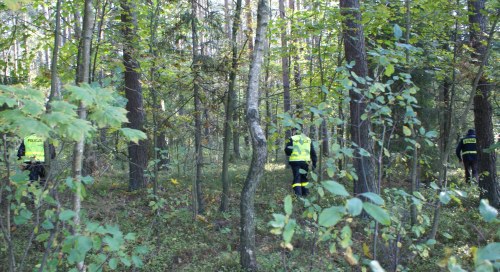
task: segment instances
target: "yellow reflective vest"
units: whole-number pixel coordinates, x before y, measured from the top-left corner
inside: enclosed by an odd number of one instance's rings
[[[36,161],[43,162],[45,161],[44,152],[44,139],[40,137],[35,135],[30,135],[32,136],[25,137],[24,140],[25,152],[24,156],[28,159],[33,159]]]
[[[305,162],[311,161],[311,139],[308,137],[302,134],[298,135],[295,135],[291,137],[293,145],[293,150],[289,158],[289,161],[307,161]]]

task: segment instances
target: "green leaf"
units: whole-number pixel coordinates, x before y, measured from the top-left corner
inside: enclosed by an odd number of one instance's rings
[[[285,197],[284,204],[284,208],[286,215],[288,215],[292,214],[292,199],[290,195],[288,195]]]
[[[74,211],[70,210],[66,210],[62,211],[59,215],[59,220],[63,221],[67,221],[74,217],[75,215],[76,217],[76,213]]]
[[[90,232],[95,232],[99,226],[99,223],[93,222],[88,222],[86,226],[86,230]]]
[[[143,255],[148,253],[149,251],[147,247],[145,246],[137,246],[134,250],[135,253],[138,254]]]
[[[339,208],[340,207],[331,207],[323,210],[320,214],[318,220],[318,224],[321,226],[326,227],[330,227],[335,225],[342,219],[342,215],[343,215]]]
[[[143,267],[143,263],[140,257],[136,256],[137,255],[132,255],[132,261],[134,264],[134,266],[141,268],[139,267]]]
[[[438,136],[438,133],[435,131],[428,131],[425,135],[425,137],[430,138],[434,138]]]
[[[112,258],[110,259],[108,264],[109,264],[110,269],[115,270],[117,268],[118,264],[118,260],[116,258]]]
[[[323,187],[333,194],[335,195],[344,196],[349,196],[349,193],[348,193],[343,185],[339,183],[332,180],[328,180],[321,183]]]
[[[490,261],[499,260],[500,258],[500,242],[495,242],[489,244],[484,247],[479,249],[477,252],[476,257],[477,258],[479,262],[485,260],[492,260]]]
[[[444,204],[448,204],[451,200],[451,199],[450,195],[448,191],[442,191],[444,192],[440,192],[439,196],[440,202]]]
[[[14,223],[17,225],[22,225],[26,223],[31,218],[33,214],[31,211],[24,209],[20,211],[19,215],[14,216]]]
[[[359,154],[362,156],[366,157],[370,157],[371,155],[368,151],[362,148],[359,148]]]
[[[411,136],[412,132],[411,134],[411,129],[406,126],[403,126],[403,134],[408,137],[409,136]]]
[[[365,197],[369,199],[374,203],[381,206],[385,204],[384,200],[378,195],[372,192],[367,192],[360,194],[360,195]]]
[[[50,234],[51,233],[44,233],[39,235],[38,235],[35,240],[39,242],[43,242],[47,240],[49,238]]]
[[[347,209],[349,213],[353,216],[358,216],[362,211],[363,203],[360,199],[355,197],[356,198],[352,198],[347,201]]]
[[[131,265],[131,264],[130,260],[126,257],[121,257],[120,260],[125,266],[130,267]]]
[[[136,238],[136,234],[134,233],[129,233],[123,238],[126,240],[130,241],[134,241]]]
[[[426,244],[429,245],[434,245],[438,242],[434,239],[430,239],[426,241]]]
[[[137,143],[140,141],[138,140],[142,140],[147,138],[147,135],[143,132],[139,130],[127,128],[121,128],[120,130],[123,135],[129,140],[132,142]]]
[[[273,215],[274,219],[273,221],[269,222],[270,225],[275,228],[283,228],[285,225],[286,216],[282,214],[278,214],[274,213]]]
[[[79,236],[77,239],[77,241],[76,248],[80,251],[84,253],[84,254],[92,249],[93,244],[91,239],[89,237],[85,236]]]
[[[395,69],[393,64],[389,64],[386,68],[384,72],[384,76],[385,74],[388,78],[389,77],[395,72]]]
[[[290,243],[294,233],[296,225],[296,223],[295,219],[291,219],[285,226],[283,232],[283,241],[286,243]]]
[[[102,241],[108,246],[109,246],[110,251],[118,251],[120,248],[123,242],[124,241],[120,238],[117,238],[109,236],[105,236]]]
[[[390,225],[390,217],[386,210],[385,210],[380,207],[369,202],[364,202],[363,205],[364,210],[377,221],[382,224],[385,225]]]
[[[48,219],[46,219],[46,221],[45,219],[41,225],[43,229],[48,230],[54,229],[54,224]]]
[[[453,236],[446,232],[443,232],[442,234],[445,238],[450,239],[454,238],[453,237]]]
[[[402,31],[399,25],[397,24],[395,24],[393,30],[395,39],[398,40],[402,37]]]
[[[483,218],[486,222],[492,222],[498,215],[498,211],[493,207],[489,205],[489,201],[486,199],[482,199],[480,202],[480,208],[479,206],[480,213]]]

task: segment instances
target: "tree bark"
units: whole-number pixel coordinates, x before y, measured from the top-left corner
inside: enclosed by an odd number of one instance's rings
[[[370,124],[368,119],[362,121],[361,116],[365,111],[366,107],[366,102],[363,95],[351,89],[349,89],[351,122],[350,126],[351,140],[353,145],[357,151],[355,154],[354,165],[358,178],[354,184],[354,193],[359,194],[365,192],[373,192],[375,188],[373,170],[373,164],[370,157],[362,156],[359,152],[360,148],[366,149],[371,155],[371,141],[369,136]],[[359,0],[341,0],[340,4],[343,23],[344,49],[347,63],[354,61],[355,64],[352,70],[358,77],[365,78],[368,74],[367,62],[363,27],[361,24],[361,14]],[[357,87],[361,91],[366,88],[365,84],[357,82]],[[357,81],[353,77],[352,82]]]
[[[130,0],[121,0],[120,5],[122,9],[121,18],[124,42],[123,47],[123,63],[125,67],[124,79],[125,83],[125,95],[128,101],[126,107],[127,112],[127,117],[129,121],[128,127],[134,129],[143,131],[144,119],[144,113],[142,88],[140,80],[139,64],[135,56],[135,49],[138,45],[137,24],[135,9]],[[146,182],[144,174],[147,162],[147,154],[146,141],[142,140],[137,143],[131,142],[128,143],[129,169],[129,190],[136,190],[144,187]]]
[[[93,17],[92,12],[92,0],[85,0],[84,7],[84,12],[82,28],[82,34],[79,48],[82,51],[77,54],[81,57],[78,64],[78,71],[76,83],[78,85],[88,83],[90,75],[91,44],[93,28],[92,27],[92,21]],[[76,235],[79,231],[81,222],[80,221],[81,199],[81,187],[82,169],[84,157],[85,137],[82,135],[81,139],[74,145],[73,160],[73,165],[72,169],[74,182],[76,186],[76,191],[74,194],[73,203],[75,215],[73,219],[74,225],[73,231]],[[80,119],[85,120],[87,116],[87,111],[84,104],[81,101],[78,110],[78,115]],[[77,264],[78,270],[82,272],[85,268],[83,261]]]
[[[223,190],[221,200],[220,211],[225,212],[229,206],[230,188],[230,184],[228,176],[228,168],[230,155],[231,131],[232,124],[231,123],[231,119],[234,112],[234,102],[232,98],[235,94],[236,75],[238,67],[237,35],[241,19],[240,19],[242,3],[242,0],[237,0],[235,10],[233,22],[231,42],[232,40],[232,63],[229,80],[228,92],[226,96],[226,110],[224,126],[223,152],[222,181]]]
[[[255,41],[255,46],[250,67],[247,92],[247,103],[246,118],[252,141],[252,159],[250,167],[241,196],[240,211],[241,215],[240,252],[240,263],[243,268],[248,271],[257,271],[257,266],[255,240],[255,222],[254,199],[256,189],[264,171],[264,167],[267,156],[267,142],[262,128],[259,123],[259,110],[258,106],[259,94],[259,76],[263,57],[264,47],[264,40],[266,36],[266,32],[269,19],[269,8],[266,0],[259,0],[257,15],[257,25]]]
[[[496,164],[496,151],[485,152],[485,150],[494,144],[493,124],[492,119],[493,115],[492,106],[490,101],[493,88],[493,83],[483,75],[480,75],[474,100],[474,123],[477,137],[478,155],[479,164],[478,168],[480,176],[479,181],[479,186],[482,190],[479,198],[487,198],[492,206],[500,207],[500,185],[497,179]],[[474,52],[472,57],[479,63],[482,61],[485,67],[488,63],[488,48],[485,42],[487,35],[486,30],[487,20],[485,6],[485,0],[468,0],[469,7],[470,41]]]
[[[284,113],[289,113],[291,109],[290,81],[290,75],[289,52],[287,42],[287,29],[288,21],[286,17],[284,0],[279,0],[279,12],[281,20],[284,22],[281,28],[281,55],[282,72],[283,94],[283,105]],[[285,141],[291,137],[291,132],[288,128],[285,133]]]
[[[196,0],[191,0],[192,14],[191,22],[192,24],[192,42],[193,64],[192,66],[193,78],[194,106],[195,114],[194,112],[195,120],[195,157],[196,155],[195,164],[195,174],[193,188],[193,198],[194,208],[193,210],[195,215],[203,213],[204,209],[201,184],[201,180],[203,157],[201,141],[202,133],[202,125],[201,116],[202,110],[200,96],[200,87],[199,82],[201,79],[199,74],[200,66],[198,62],[200,55],[200,51],[198,38],[197,19],[197,4]]]

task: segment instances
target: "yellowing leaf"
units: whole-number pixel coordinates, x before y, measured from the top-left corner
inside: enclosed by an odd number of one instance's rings
[[[363,243],[363,251],[364,255],[368,258],[373,259],[373,258],[370,251],[369,246],[365,243]]]
[[[406,127],[408,126],[403,126],[403,132],[405,136],[411,136],[412,133],[411,132],[410,128]]]
[[[354,257],[351,247],[348,247],[346,250],[345,254],[344,252],[344,257],[348,263],[352,266],[354,266],[358,264],[358,260]]]
[[[173,178],[169,181],[171,181],[171,183],[175,184],[173,185],[177,185],[180,183],[176,180],[178,179]]]

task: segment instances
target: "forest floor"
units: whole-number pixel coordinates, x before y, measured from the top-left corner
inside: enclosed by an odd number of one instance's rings
[[[194,219],[191,207],[191,195],[192,176],[170,175],[165,171],[159,179],[159,194],[166,202],[164,207],[156,213],[150,206],[150,194],[145,191],[127,192],[127,175],[123,170],[111,171],[95,178],[95,183],[87,188],[87,198],[83,203],[84,218],[106,224],[118,225],[124,233],[133,232],[137,234],[137,244],[146,245],[151,249],[143,260],[144,264],[142,271],[240,271],[238,247],[239,243],[239,197],[249,166],[241,162],[230,166],[231,194],[229,211],[223,213],[219,212],[221,191],[220,170],[217,165],[207,165],[204,169],[203,194],[205,198],[205,214]],[[354,271],[338,245],[337,253],[330,253],[330,241],[317,242],[313,223],[301,216],[302,202],[294,198],[294,215],[300,227],[295,233],[292,243],[295,248],[291,251],[280,246],[281,236],[271,234],[269,223],[273,218],[272,213],[283,213],[283,200],[287,194],[292,194],[290,183],[291,169],[285,169],[285,164],[266,164],[266,172],[257,190],[255,202],[256,218],[256,241],[258,262],[261,271]],[[401,271],[448,271],[438,265],[441,261],[452,255],[457,257],[463,268],[472,270],[472,248],[483,246],[494,239],[496,230],[482,221],[478,212],[477,190],[472,185],[461,189],[470,193],[469,197],[457,202],[453,201],[442,208],[439,229],[435,244],[418,248],[407,246],[403,239],[397,248],[381,242],[379,256],[382,266],[388,271],[395,271],[388,267],[394,264],[394,257],[398,256]],[[371,244],[372,237],[367,231],[369,223],[368,219],[355,218],[350,224],[353,230],[353,252],[362,260],[369,260],[370,254],[364,247]],[[428,208],[423,209],[424,221],[432,222],[433,208],[429,199]],[[393,183],[389,186],[409,187],[406,182]],[[347,190],[351,190],[352,185],[345,185]]]

